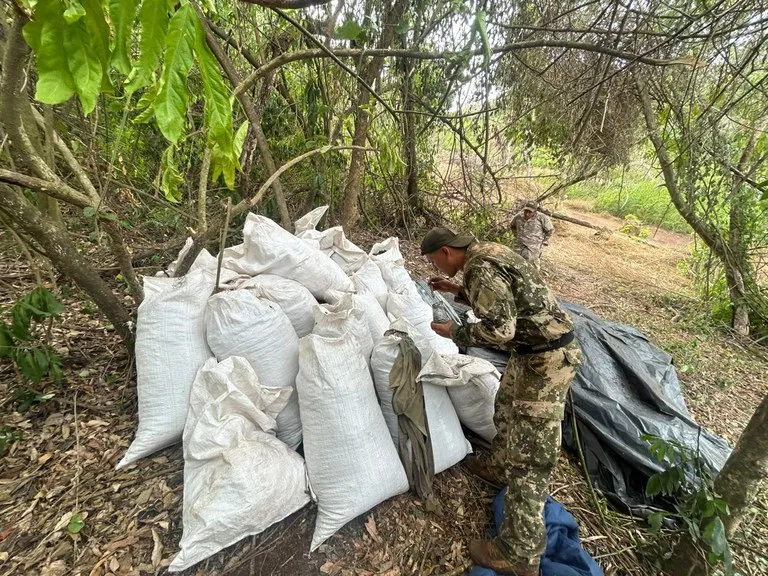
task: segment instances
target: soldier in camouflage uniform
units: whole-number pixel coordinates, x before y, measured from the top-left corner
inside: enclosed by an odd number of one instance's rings
[[[538,212],[538,204],[534,201],[526,201],[522,210],[515,215],[512,220],[512,228],[515,235],[515,251],[528,261],[533,263],[539,269],[542,250],[543,245],[547,243],[554,232],[554,228],[548,215]]]
[[[425,235],[420,251],[441,272],[451,277],[463,270],[464,278],[462,286],[441,277],[430,278],[430,284],[435,289],[453,293],[471,306],[480,322],[458,326],[452,322],[431,325],[438,334],[451,338],[458,346],[494,346],[512,352],[496,398],[495,422],[498,432],[494,440],[491,468],[499,471],[509,487],[505,500],[505,519],[498,537],[489,541],[477,540],[470,543],[469,552],[476,564],[519,576],[538,576],[539,558],[547,546],[542,514],[548,491],[548,482],[557,460],[561,439],[561,421],[564,415],[565,396],[581,358],[581,351],[574,337],[572,319],[558,305],[534,266],[512,250],[500,244],[476,242],[471,236],[458,236],[446,228],[435,228]]]

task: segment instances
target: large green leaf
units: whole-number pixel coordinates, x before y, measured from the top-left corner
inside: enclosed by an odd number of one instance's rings
[[[86,114],[90,113],[95,107],[101,88],[103,69],[101,61],[92,44],[92,37],[83,18],[68,26],[64,39],[63,50],[67,56],[67,61],[71,75],[75,83],[75,88],[81,102],[83,109]]]
[[[71,75],[67,60],[67,56],[62,48],[67,30],[67,24],[63,16],[64,7],[59,0],[39,0],[35,8],[32,20],[23,27],[23,35],[37,57],[37,78],[35,98],[42,103],[51,104],[59,104],[69,99],[76,91],[75,82]]]
[[[102,67],[102,83],[101,90],[105,92],[113,92],[113,88],[109,74],[110,58],[111,51],[110,44],[110,28],[106,18],[106,5],[100,0],[80,0],[86,9],[86,16],[85,21],[91,40],[95,52],[98,57]]]
[[[161,188],[167,200],[174,203],[180,202],[182,198],[181,192],[178,187],[184,180],[177,166],[175,156],[176,148],[175,144],[170,144],[163,153],[161,159]]]
[[[147,85],[151,80],[154,73],[160,63],[164,48],[169,22],[168,14],[174,5],[174,0],[145,0],[141,5],[138,15],[138,20],[141,26],[141,35],[139,43],[139,57],[135,68],[134,75],[126,88],[127,93],[132,93],[136,90]]]
[[[114,45],[111,56],[111,63],[116,69],[126,75],[129,74],[132,68],[129,53],[129,42],[130,40],[139,0],[109,0],[109,7],[110,20],[114,30]]]
[[[162,134],[173,143],[177,143],[184,132],[189,95],[186,84],[187,76],[194,62],[193,49],[197,33],[197,16],[191,4],[184,4],[176,12],[169,23],[161,83],[161,87],[154,102],[155,117]]]
[[[204,115],[208,138],[208,145],[212,152],[212,179],[217,179],[219,175],[223,174],[226,185],[231,189],[234,185],[235,172],[239,167],[238,155],[235,149],[232,119],[232,107],[229,92],[222,79],[222,73],[216,60],[207,44],[204,31],[200,21],[196,18],[196,28],[195,53],[203,82],[205,99],[204,108]]]

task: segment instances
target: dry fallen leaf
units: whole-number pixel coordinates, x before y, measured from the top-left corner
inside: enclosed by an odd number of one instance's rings
[[[160,565],[162,558],[163,545],[155,529],[152,529],[152,534],[154,545],[151,557],[152,566],[156,568]]]
[[[120,568],[120,564],[116,557],[113,556],[110,560],[109,565],[109,569],[114,573],[118,573],[118,572]]]
[[[371,537],[375,542],[381,544],[382,540],[378,533],[373,515],[370,515],[366,521],[365,526],[366,530]]]
[[[320,568],[320,572],[324,574],[331,574],[334,568],[334,564],[330,561],[326,561]]]

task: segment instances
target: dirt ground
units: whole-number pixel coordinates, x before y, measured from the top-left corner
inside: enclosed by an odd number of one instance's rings
[[[163,574],[177,550],[182,528],[183,463],[180,446],[172,447],[121,471],[114,469],[136,430],[135,378],[113,332],[71,288],[61,287],[68,310],[65,320],[53,326],[53,339],[65,362],[65,381],[50,390],[55,395],[21,414],[13,409],[14,372],[8,363],[0,364],[0,425],[17,436],[0,462],[0,576],[125,575]],[[768,392],[768,361],[762,351],[709,325],[680,267],[692,238],[662,230],[648,242],[558,222],[557,232],[543,259],[544,276],[560,297],[589,307],[604,317],[636,326],[674,356],[691,413],[701,424],[735,443],[760,399]],[[469,567],[466,543],[486,533],[490,516],[489,503],[497,491],[457,466],[437,476],[434,488],[442,509],[431,513],[411,494],[393,498],[346,526],[315,553],[307,554],[316,512],[309,506],[257,536],[247,538],[182,574],[199,576],[237,575],[457,575]],[[578,519],[584,544],[608,575],[653,575],[672,538],[661,540],[647,532],[644,523],[611,511],[600,497],[596,507],[576,456],[563,454],[550,491]],[[764,489],[733,546],[742,575],[767,574],[768,497]],[[31,281],[24,260],[6,251],[0,260],[0,306],[8,305]],[[589,212],[583,204],[565,206],[565,211],[616,232],[622,221]],[[414,276],[430,273],[413,242],[403,241],[402,247]],[[66,527],[75,513],[82,514],[84,526],[77,536],[68,535]],[[364,234],[354,239],[367,249],[376,238]]]

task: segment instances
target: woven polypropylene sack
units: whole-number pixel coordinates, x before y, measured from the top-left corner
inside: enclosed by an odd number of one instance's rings
[[[413,282],[404,265],[404,260],[399,249],[399,240],[395,237],[391,237],[379,243],[374,244],[369,254],[371,259],[376,263],[380,270],[384,281],[387,286],[389,292],[400,293],[409,290]]]
[[[326,205],[314,209],[297,220],[294,227],[295,235],[327,255],[343,269],[345,273],[351,274],[358,270],[363,263],[368,260],[367,255],[363,250],[347,239],[341,226],[332,227],[322,231],[316,230],[317,225],[330,206]]]
[[[500,374],[490,362],[482,359],[464,355],[433,355],[423,366],[418,378],[421,382],[446,387],[451,400],[461,423],[484,439],[490,442],[497,432],[494,422],[495,404],[495,397],[500,385]]]
[[[326,293],[331,290],[351,292],[354,288],[351,281],[340,267],[327,256],[287,231],[268,218],[249,213],[243,229],[243,243],[226,249],[223,256],[223,267],[236,272],[253,276],[260,274],[273,274],[294,280],[305,286],[317,299],[325,300]]]
[[[204,318],[206,302],[214,287],[215,277],[201,267],[180,278],[143,277],[145,297],[139,308],[135,349],[136,359],[139,424],[135,438],[117,467],[120,468],[181,440],[187,413],[190,390],[198,370],[212,354],[206,343]]]
[[[391,318],[405,318],[430,344],[435,351],[440,354],[458,354],[458,348],[449,338],[445,338],[437,334],[432,328],[433,312],[431,306],[425,304],[412,282],[413,290],[403,294],[390,293],[388,297],[387,312]]]
[[[200,370],[192,387],[189,412],[184,431],[184,481],[183,532],[178,553],[169,567],[170,572],[184,570],[248,536],[257,534],[304,506],[310,500],[303,458],[274,436],[275,416],[285,404],[290,393],[288,389],[262,387],[248,361],[238,357],[231,357],[220,363],[211,358]]]
[[[355,294],[345,293],[335,293],[331,295],[331,303],[322,305],[315,310],[315,326],[312,333],[327,337],[339,337],[344,336],[352,338],[356,341],[366,364],[369,360],[374,346],[374,341],[366,315],[366,303]]]
[[[388,288],[383,279],[380,269],[373,260],[367,258],[360,268],[350,276],[355,287],[358,291],[365,289],[372,293],[380,305],[383,311],[386,311],[388,292]]]
[[[456,464],[471,452],[471,446],[464,436],[458,417],[445,388],[424,383],[423,388],[425,405],[433,454],[435,474]],[[389,376],[393,365],[399,354],[399,343],[403,333],[388,332],[375,348],[371,360],[371,370],[373,374],[376,390],[381,406],[381,410],[390,433],[393,443],[397,445],[399,437],[398,418],[392,407],[393,392],[390,386]]]
[[[241,289],[249,289],[257,296],[274,302],[283,310],[290,321],[298,337],[300,338],[310,333],[314,326],[314,309],[319,305],[308,289],[294,280],[270,274],[261,274],[245,281],[237,286]]]
[[[318,500],[318,513],[311,545],[312,551],[349,521],[389,498],[408,490],[408,481],[378,404],[368,367],[356,339],[348,334],[330,338],[313,333],[300,340],[300,367],[297,384],[305,433],[304,450],[311,486]]]
[[[206,335],[209,346],[220,361],[232,356],[240,356],[246,358],[255,371],[262,386],[270,388],[288,388],[294,391],[298,365],[298,338],[288,318],[278,305],[268,300],[259,298],[249,290],[234,290],[216,294],[209,299],[206,314]],[[296,394],[292,394],[286,406],[277,417],[277,436],[292,448],[296,448],[301,442],[301,422]]]

